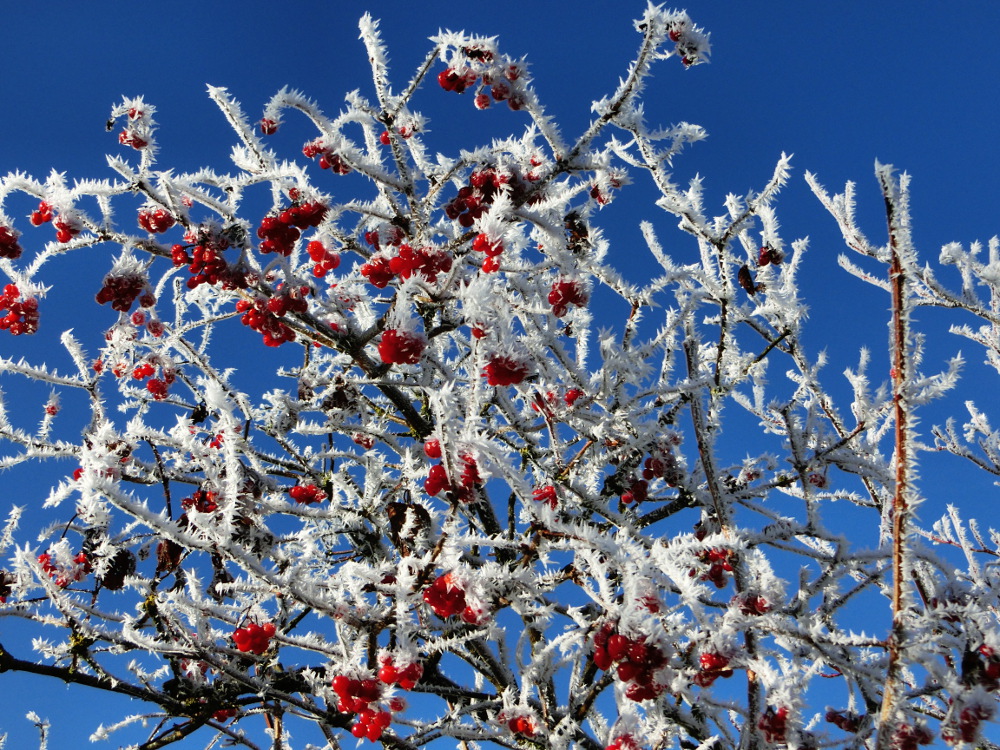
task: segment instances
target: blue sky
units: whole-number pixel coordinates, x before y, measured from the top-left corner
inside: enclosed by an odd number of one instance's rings
[[[915,235],[926,259],[934,259],[943,242],[986,240],[1000,229],[996,210],[1000,153],[997,147],[997,85],[1000,80],[1000,3],[921,4],[901,1],[825,3],[793,0],[745,3],[695,1],[686,6],[693,19],[712,33],[713,63],[686,71],[662,64],[647,90],[647,120],[664,124],[684,120],[702,125],[710,136],[675,162],[678,180],[702,174],[714,206],[729,192],[743,193],[764,183],[782,151],[794,153],[795,176],[777,206],[787,240],[810,235],[810,286],[817,339],[848,351],[834,371],[856,360],[856,347],[865,341],[879,352],[886,342],[885,326],[869,310],[884,310],[884,302],[834,266],[841,247],[838,231],[800,178],[809,169],[832,191],[849,179],[860,183],[859,214],[875,240],[884,236],[882,208],[872,170],[875,158],[912,172]],[[349,89],[371,92],[364,50],[358,39],[357,20],[366,9],[380,19],[398,83],[403,83],[430,46],[425,38],[444,28],[498,36],[506,52],[529,57],[538,93],[569,135],[585,127],[590,101],[611,91],[639,43],[631,22],[645,8],[645,0],[477,3],[413,2],[206,2],[90,3],[56,0],[45,3],[6,3],[0,14],[3,42],[0,46],[0,174],[19,169],[43,178],[53,167],[75,177],[111,177],[103,155],[117,151],[117,139],[103,128],[109,109],[124,96],[142,95],[159,108],[161,167],[225,169],[233,136],[205,92],[205,84],[227,86],[253,116],[282,85],[299,88],[334,113]],[[74,747],[98,722],[111,720],[100,697],[3,675],[0,729],[11,733],[11,748],[33,747],[33,730],[23,716],[30,707],[54,720],[52,750]],[[446,98],[426,98],[419,104],[442,139],[474,146],[465,118],[488,116]],[[45,344],[2,337],[0,352],[6,356]],[[496,108],[492,128],[521,130],[517,115]],[[293,158],[302,142],[280,132],[273,143]],[[931,350],[943,358],[963,347],[975,361],[980,355],[958,341]],[[9,625],[0,620],[0,641]]]

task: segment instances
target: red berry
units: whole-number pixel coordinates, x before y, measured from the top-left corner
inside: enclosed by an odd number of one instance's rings
[[[429,458],[434,459],[440,459],[442,455],[440,441],[436,439],[426,440],[423,447],[425,455]]]
[[[529,369],[527,364],[509,356],[494,354],[483,371],[490,386],[506,386],[519,384],[529,375]]]
[[[411,332],[394,329],[390,329],[383,332],[378,348],[380,357],[385,364],[417,364],[426,346],[426,340],[418,334]]]
[[[278,131],[278,123],[272,119],[264,118],[260,122],[260,126],[261,132],[265,135],[272,135]]]

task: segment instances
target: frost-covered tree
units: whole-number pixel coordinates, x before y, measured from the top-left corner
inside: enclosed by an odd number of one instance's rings
[[[716,217],[703,203],[700,183],[674,184],[670,161],[704,133],[695,125],[650,126],[639,97],[655,64],[680,70],[707,60],[709,39],[685,14],[652,7],[635,23],[642,40],[633,62],[582,134],[567,139],[537,99],[525,62],[499,51],[496,39],[441,33],[409,83],[394,89],[375,21],[362,18],[361,32],[372,65],[374,99],[353,92],[334,118],[298,92],[281,90],[253,124],[223,88],[209,90],[238,137],[229,174],[157,169],[154,106],[126,99],[110,113],[123,155],[110,158],[115,180],[74,182],[12,174],[0,181],[0,268],[9,280],[0,297],[4,384],[20,378],[51,389],[49,400],[0,411],[4,468],[39,461],[57,477],[37,496],[56,523],[14,506],[1,538],[0,616],[23,620],[0,644],[0,672],[34,674],[132,698],[144,707],[94,736],[145,721],[148,750],[189,738],[251,748],[341,747],[358,739],[397,748],[480,746],[601,749],[820,747],[907,749],[938,740],[996,747],[981,737],[1000,688],[996,536],[951,514],[928,530],[916,524],[920,453],[939,449],[1000,475],[1000,434],[971,402],[964,426],[947,421],[924,443],[914,431],[918,409],[956,384],[961,361],[924,376],[914,307],[959,308],[982,323],[956,330],[981,345],[1000,370],[1000,245],[945,248],[940,260],[961,272],[958,292],[918,262],[910,234],[906,179],[878,166],[890,226],[886,245],[872,244],[855,224],[852,185],[835,197],[810,181],[860,260],[842,265],[889,295],[889,360],[862,356],[848,376],[853,403],[835,404],[818,356],[810,358],[797,276],[807,243],[782,239],[773,203],[791,168],[784,156],[759,191],[729,198]],[[114,251],[94,305],[43,364],[18,357],[19,334],[46,336],[46,296],[69,281],[49,272],[61,255],[106,253]],[[658,276],[630,284],[598,223],[603,205],[630,198],[630,180],[656,190],[650,217],[672,217],[681,230],[668,243],[651,221],[641,228]],[[431,153],[418,103],[442,112],[471,103],[482,111],[504,104],[524,117],[524,133],[458,154]],[[297,160],[272,150],[288,118],[304,118],[315,131]]]

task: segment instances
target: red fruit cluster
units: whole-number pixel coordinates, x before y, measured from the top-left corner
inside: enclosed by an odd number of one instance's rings
[[[825,721],[833,724],[849,734],[854,734],[858,732],[862,724],[865,717],[852,712],[845,712],[837,711],[830,709],[825,715]]]
[[[478,466],[475,458],[467,454],[463,454],[460,458],[462,465],[462,471],[458,484],[453,484],[450,480],[443,465],[437,464],[431,466],[428,476],[424,483],[425,492],[429,495],[435,496],[444,491],[451,493],[452,499],[462,502],[471,502],[475,497],[475,487],[482,481],[478,471]]]
[[[776,709],[769,705],[758,721],[757,726],[766,742],[773,744],[784,744],[786,740],[787,720],[789,712],[787,707],[781,706]]]
[[[621,502],[625,504],[638,503],[645,502],[648,498],[648,481],[644,479],[634,479],[627,490],[621,494]]]
[[[979,735],[980,726],[983,721],[988,721],[993,715],[992,707],[977,704],[964,707],[958,712],[958,716],[945,725],[942,730],[942,740],[951,745],[975,742]]]
[[[175,375],[172,369],[164,369],[161,378],[151,378],[156,370],[155,366],[149,362],[144,362],[134,368],[132,375],[133,379],[140,380],[150,378],[146,383],[146,388],[155,400],[162,400],[167,397],[169,386],[172,385],[175,379]]]
[[[295,331],[280,319],[289,312],[304,313],[309,309],[305,296],[310,288],[304,286],[291,292],[282,291],[269,298],[257,297],[252,301],[245,299],[237,300],[236,310],[242,313],[240,322],[263,335],[264,344],[271,347],[276,347],[296,339]]]
[[[176,222],[172,214],[163,208],[146,208],[139,211],[138,216],[138,223],[140,227],[151,233],[162,233],[173,227]]]
[[[765,266],[769,264],[780,265],[784,258],[783,254],[778,250],[767,245],[759,247],[758,260],[758,266]]]
[[[490,386],[507,386],[519,384],[529,375],[529,368],[527,364],[511,356],[494,354],[490,359],[483,372]]]
[[[531,717],[522,715],[508,717],[502,714],[501,720],[505,721],[510,731],[515,734],[529,738],[534,737],[538,730],[537,727]]]
[[[60,217],[55,219],[54,226],[56,230],[56,240],[61,243],[66,243],[76,236],[82,231],[83,227],[80,221],[75,218]]]
[[[537,488],[532,491],[533,500],[537,502],[542,502],[546,503],[554,510],[557,506],[558,499],[556,489],[553,485],[548,485],[543,487]]]
[[[559,280],[553,283],[552,288],[548,295],[548,300],[556,317],[562,317],[567,313],[569,304],[584,307],[587,303],[589,298],[581,283],[574,281]]]
[[[13,284],[7,284],[0,295],[0,314],[6,310],[7,314],[0,318],[0,330],[9,330],[12,335],[32,334],[37,331],[39,322],[38,305],[37,300],[33,297],[22,299],[18,287]]]
[[[312,483],[307,485],[298,485],[291,488],[287,491],[289,495],[296,503],[305,505],[319,503],[327,499],[326,492]]]
[[[617,737],[607,746],[605,750],[640,750],[640,745],[631,734],[622,734]]]
[[[917,750],[918,745],[929,745],[933,743],[934,737],[930,730],[924,725],[913,726],[904,723],[897,728],[890,740],[890,747],[894,750]]]
[[[255,623],[251,623],[244,628],[237,629],[233,635],[233,639],[239,651],[261,655],[266,651],[277,628],[271,623],[267,623],[262,626]]]
[[[202,284],[207,283],[211,285],[220,284],[224,290],[246,289],[249,285],[248,273],[235,267],[230,267],[221,254],[230,244],[228,239],[214,233],[205,233],[198,236],[196,243],[192,245],[190,254],[186,246],[178,244],[172,247],[172,260],[175,267],[187,264],[191,276],[185,284],[190,290]]]
[[[643,479],[648,481],[657,478],[663,479],[670,487],[674,487],[680,479],[679,468],[675,456],[667,449],[657,446],[650,451],[650,456],[645,459],[642,474]]]
[[[422,677],[423,673],[423,666],[418,662],[413,662],[403,665],[396,664],[391,656],[384,653],[380,659],[380,669],[377,676],[381,682],[388,685],[396,685],[405,690],[412,690]]]
[[[668,31],[668,38],[676,44],[676,52],[685,68],[692,66],[698,61],[699,55],[699,45],[697,39],[692,35],[693,30],[683,21],[679,21],[674,23]]]
[[[321,278],[331,271],[336,269],[340,264],[340,258],[339,254],[329,249],[321,242],[315,240],[309,242],[306,248],[310,258],[315,264],[312,270],[312,274],[317,278]]]
[[[206,490],[198,490],[190,497],[185,498],[181,500],[182,507],[187,510],[193,509],[202,513],[211,513],[218,509],[218,493]]]
[[[405,280],[418,272],[429,283],[436,283],[438,273],[446,273],[452,269],[452,258],[446,252],[427,246],[415,249],[406,244],[400,244],[398,255],[390,257],[381,254],[373,255],[359,270],[376,288],[384,288],[397,276]]]
[[[395,329],[389,329],[382,334],[378,348],[379,356],[384,363],[391,364],[408,364],[412,365],[418,363],[426,346],[426,340],[420,335],[414,332]]]
[[[446,618],[458,614],[464,622],[475,625],[481,624],[485,613],[468,605],[465,592],[460,585],[456,582],[452,573],[447,573],[437,578],[423,593],[423,599],[439,617]]]
[[[464,93],[465,90],[475,85],[479,78],[478,74],[471,70],[466,70],[460,73],[452,68],[448,68],[437,75],[437,79],[440,86],[447,91],[452,91],[456,93]]]
[[[626,683],[626,697],[638,702],[655,698],[663,693],[667,687],[656,682],[655,673],[668,663],[666,657],[661,648],[648,643],[644,635],[634,640],[618,632],[616,626],[607,622],[594,636],[594,664],[602,670],[609,670],[615,663],[617,678]]]
[[[718,588],[724,588],[726,584],[726,573],[732,572],[732,561],[734,554],[732,550],[717,547],[701,551],[698,555],[699,561],[708,566],[708,570],[701,574],[699,580],[710,581]],[[692,577],[696,575],[697,571],[693,570],[689,573]]]
[[[522,94],[511,85],[520,78],[521,70],[515,65],[507,65],[506,67],[498,66],[482,74],[482,85],[475,100],[476,108],[485,109],[490,105],[490,95],[494,101],[507,101],[510,108],[515,111],[523,108],[525,101]],[[460,93],[475,86],[480,76],[470,68],[459,70],[450,67],[438,74],[438,83],[444,90]],[[494,55],[491,51],[475,48],[467,48],[463,51],[470,60],[489,63],[493,61]],[[488,86],[492,87],[489,96],[484,90]]]
[[[142,307],[152,307],[156,301],[145,277],[138,274],[124,274],[120,275],[108,274],[104,278],[102,287],[96,295],[96,301],[102,305],[110,302],[113,309],[122,312],[128,312],[137,298]]]
[[[358,713],[357,720],[351,729],[352,735],[358,738],[366,738],[373,742],[378,740],[391,723],[391,713],[372,707],[381,699],[382,689],[378,682],[371,678],[361,680],[339,675],[332,680],[332,686],[339,699],[337,707],[341,713]]]
[[[733,598],[732,603],[738,607],[741,614],[758,616],[765,614],[772,609],[771,603],[763,596],[747,592],[747,593],[740,594]]]
[[[39,555],[37,559],[43,571],[61,588],[67,587],[70,583],[80,581],[93,570],[87,555],[83,552],[78,553],[73,559],[73,565],[68,567],[58,564],[48,552]]]
[[[40,202],[38,207],[30,216],[31,223],[35,226],[39,226],[44,223],[50,222],[53,218],[53,207],[45,201]]]
[[[139,151],[148,145],[148,141],[143,138],[133,130],[126,128],[119,135],[119,142],[120,144],[129,146]]]
[[[405,139],[409,139],[415,132],[411,127],[403,126],[396,129],[399,136]],[[383,131],[380,135],[379,139],[381,144],[387,146],[391,145],[391,138],[388,131]]]
[[[322,139],[317,139],[304,145],[302,150],[304,155],[308,158],[312,159],[318,156],[318,166],[323,170],[329,169],[336,174],[345,175],[351,172],[351,168],[341,156],[323,145]]]
[[[473,242],[472,249],[487,256],[482,265],[482,270],[487,273],[497,272],[500,268],[498,259],[505,249],[501,240],[490,240],[488,235],[480,233],[476,237]]]
[[[0,225],[0,258],[16,259],[19,258],[23,251],[18,242],[19,233],[11,228]]]
[[[329,209],[324,204],[317,202],[310,202],[291,206],[277,215],[268,216],[263,219],[256,235],[261,239],[260,251],[265,254],[275,252],[286,257],[291,254],[296,241],[300,238],[302,229],[319,226]]]
[[[716,652],[704,652],[699,656],[700,670],[695,674],[694,683],[701,687],[708,687],[718,678],[728,678],[733,675],[733,671],[729,666],[729,658]]]
[[[469,178],[469,184],[460,188],[455,198],[445,205],[444,210],[447,217],[453,220],[457,220],[460,226],[468,228],[487,211],[488,207],[494,202],[502,186],[511,183],[511,176],[507,174],[498,174],[492,167],[472,172]],[[516,194],[519,183],[511,184],[511,188]]]

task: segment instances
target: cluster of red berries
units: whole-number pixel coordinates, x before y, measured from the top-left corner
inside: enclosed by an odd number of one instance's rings
[[[351,172],[351,168],[347,162],[339,155],[324,145],[322,139],[317,139],[304,145],[302,151],[305,156],[311,159],[318,156],[318,166],[323,170],[329,169],[336,174],[345,175]]]
[[[0,225],[0,258],[16,259],[19,258],[23,251],[18,241],[19,233],[11,228]]]
[[[719,589],[726,587],[726,573],[732,572],[732,561],[735,553],[729,549],[716,547],[703,550],[697,554],[699,561],[708,567],[707,571],[702,572],[698,579],[702,581],[710,581]],[[692,577],[698,575],[697,570],[691,570],[688,574]]]
[[[289,495],[296,503],[308,505],[322,502],[328,498],[325,491],[313,484],[299,485],[292,487],[287,491]]]
[[[138,223],[140,227],[153,234],[162,233],[173,227],[176,221],[172,214],[163,208],[144,208],[138,212]]]
[[[265,254],[274,252],[286,257],[292,253],[295,243],[301,237],[301,230],[319,225],[323,220],[328,210],[327,206],[319,202],[306,202],[286,208],[278,214],[265,217],[257,231],[257,235],[261,240],[260,251]]]
[[[404,666],[396,663],[390,654],[383,654],[380,658],[380,669],[377,676],[381,682],[388,685],[396,685],[405,690],[412,690],[422,677],[423,673],[423,666],[418,662],[411,662]]]
[[[677,54],[681,57],[681,61],[685,68],[692,66],[697,62],[700,54],[698,40],[694,35],[693,31],[684,21],[679,21],[674,23],[668,31],[668,36],[671,41],[675,43]]]
[[[904,723],[897,728],[890,739],[890,747],[894,750],[917,750],[918,746],[932,744],[934,739],[933,733],[924,725],[913,726],[909,724]]]
[[[124,129],[119,135],[119,142],[120,144],[129,146],[139,151],[148,145],[148,141],[136,133],[134,130]]]
[[[758,266],[762,267],[769,264],[780,265],[784,258],[783,254],[778,250],[767,245],[759,247],[758,260]]]
[[[332,688],[339,698],[337,708],[341,713],[357,713],[357,720],[351,729],[352,735],[359,739],[366,738],[373,742],[378,740],[391,723],[391,713],[375,708],[382,695],[382,688],[375,679],[360,679],[350,678],[345,675],[337,675],[332,682]]]
[[[53,212],[53,207],[45,201],[41,201],[38,207],[30,216],[31,223],[36,227],[54,220],[57,242],[66,243],[79,234],[83,228],[82,222],[78,218],[61,215],[55,216]]]
[[[185,510],[189,510],[193,509],[202,513],[212,513],[218,509],[218,493],[207,490],[199,489],[190,496],[181,500],[181,505]]]
[[[457,221],[462,228],[469,228],[484,214],[493,203],[503,186],[507,185],[513,199],[518,203],[526,197],[526,188],[522,182],[509,174],[498,174],[494,168],[485,168],[471,173],[468,184],[460,188],[455,198],[443,207],[447,218]]]
[[[482,73],[482,83],[475,98],[475,106],[480,109],[485,109],[490,106],[491,101],[507,101],[511,110],[521,110],[525,104],[525,97],[516,84],[521,75],[521,70],[517,65],[501,63]],[[444,90],[461,93],[475,86],[481,75],[470,68],[457,69],[450,67],[439,73],[437,81]],[[462,51],[469,60],[484,63],[491,63],[494,59],[494,53],[488,50],[469,46]],[[485,93],[486,86],[490,87],[490,94]]]
[[[137,380],[142,380],[148,378],[145,387],[155,400],[163,400],[167,397],[169,388],[175,380],[175,374],[172,368],[163,368],[160,378],[156,378],[150,377],[156,373],[156,367],[150,362],[145,362],[133,368],[132,377]]]
[[[499,262],[499,257],[503,252],[505,248],[501,240],[492,240],[485,234],[479,233],[473,241],[472,248],[475,251],[480,252],[487,256],[482,265],[482,270],[486,273],[492,273],[498,271],[500,267]]]
[[[589,298],[582,284],[576,281],[559,280],[553,283],[552,288],[548,295],[548,300],[556,317],[562,317],[567,313],[569,305],[575,305],[579,307],[585,307]]]
[[[482,624],[486,613],[468,603],[465,591],[457,581],[452,573],[447,573],[438,577],[423,593],[423,599],[440,618],[447,618],[454,615],[459,615],[464,622],[474,625]]]
[[[626,491],[621,494],[620,498],[622,503],[626,504],[637,503],[644,503],[648,498],[649,481],[642,479],[637,479],[633,478],[633,480]]]
[[[517,713],[512,715],[506,712],[501,712],[498,718],[501,722],[505,723],[511,732],[522,737],[531,738],[537,734],[538,728],[532,717],[521,713]]]
[[[851,712],[838,711],[830,709],[825,713],[825,721],[833,724],[849,734],[856,734],[860,729],[865,718],[864,716]]]
[[[979,735],[981,723],[992,718],[994,712],[992,707],[980,704],[967,705],[958,712],[958,716],[953,718],[942,728],[942,739],[950,745],[975,742]]]
[[[415,332],[395,329],[389,329],[382,334],[378,348],[379,356],[384,363],[391,364],[418,364],[427,343],[423,336]]]
[[[558,401],[556,393],[552,391],[547,391],[544,395],[540,392],[535,394],[532,399],[531,408],[542,415],[547,420],[553,419],[558,405]],[[581,390],[576,388],[570,388],[564,394],[562,400],[567,407],[573,407],[575,403],[585,393]]]
[[[605,750],[640,750],[640,745],[632,735],[627,733],[618,736],[608,745]]]
[[[554,510],[557,506],[558,500],[556,488],[552,485],[548,485],[534,489],[532,493],[533,500],[537,502],[542,502],[547,504]]]
[[[408,140],[415,132],[413,128],[405,126],[401,126],[396,131],[399,135],[401,137]],[[391,143],[391,138],[388,130],[381,132],[379,140],[381,144],[388,147]]]
[[[479,474],[476,459],[470,455],[464,453],[460,458],[462,465],[462,472],[457,484],[451,482],[443,465],[439,464],[432,465],[427,478],[424,483],[425,492],[434,497],[443,491],[450,493],[453,499],[465,503],[470,502],[475,499],[475,488],[482,480]],[[440,457],[440,449],[437,456]]]
[[[759,616],[767,613],[772,607],[768,599],[761,595],[750,592],[744,592],[734,597],[732,603],[738,607],[741,614]]]
[[[617,626],[607,622],[594,636],[594,662],[597,667],[606,671],[617,663],[616,672],[618,679],[627,684],[625,693],[628,698],[637,702],[656,698],[664,692],[667,687],[657,682],[656,673],[667,664],[667,657],[660,648],[647,642],[646,635],[634,639],[617,632]]]
[[[246,289],[250,283],[248,273],[235,267],[230,267],[221,254],[230,244],[228,239],[221,235],[207,232],[194,237],[185,237],[192,244],[190,254],[187,246],[178,244],[172,246],[172,261],[175,268],[186,264],[191,275],[186,284],[187,288],[192,289],[206,283],[211,285],[220,284],[224,290]]]
[[[137,310],[129,317],[132,324],[139,327],[144,325],[151,336],[158,337],[162,336],[165,331],[165,327],[162,321],[152,316],[147,317],[147,314],[141,310]]]
[[[30,216],[31,223],[35,226],[40,226],[41,224],[50,222],[53,218],[53,207],[45,201],[41,201],[38,207]]]
[[[675,487],[680,479],[680,473],[676,458],[670,450],[661,446],[656,446],[650,450],[650,456],[645,459],[642,474],[643,479],[649,481],[655,478],[661,478],[671,487]]]
[[[703,652],[699,658],[700,668],[694,677],[694,683],[701,687],[707,687],[711,685],[719,678],[728,678],[733,675],[733,671],[729,666],[730,661],[728,657],[722,654],[715,652]]]
[[[130,273],[118,275],[110,273],[103,280],[103,285],[96,296],[96,301],[102,305],[110,302],[112,309],[122,312],[128,312],[137,298],[141,307],[152,307],[156,302],[155,297],[149,288],[147,279],[140,274]]]
[[[307,244],[307,251],[310,258],[315,264],[312,270],[312,274],[317,278],[321,278],[325,277],[327,273],[339,267],[340,263],[340,258],[339,254],[329,249],[321,241],[313,240]]]
[[[237,629],[233,635],[233,639],[239,651],[259,655],[263,654],[268,648],[271,640],[277,631],[273,623],[266,623],[262,626],[255,623],[250,623],[246,627]]]
[[[529,367],[526,363],[511,356],[494,354],[490,358],[483,372],[490,386],[509,386],[521,383],[530,373]]]
[[[0,317],[0,330],[9,330],[12,335],[32,334],[37,331],[39,322],[38,303],[34,297],[22,299],[18,287],[13,284],[6,284],[0,297],[0,313],[7,311],[6,315]]]
[[[283,290],[269,298],[257,297],[252,300],[244,299],[236,301],[236,310],[242,313],[241,323],[262,334],[264,343],[271,348],[296,339],[296,335],[293,329],[280,319],[288,313],[305,313],[308,309],[308,303],[305,297],[310,287],[303,286],[294,290],[288,291]]]
[[[42,569],[54,582],[58,587],[63,588],[74,582],[80,581],[93,570],[87,555],[83,552],[78,553],[72,560],[72,565],[68,566],[62,565],[55,561],[49,552],[39,554],[37,560]]]
[[[784,744],[786,740],[787,722],[789,712],[787,707],[781,706],[776,709],[769,705],[758,721],[757,726],[765,741],[772,744]]]
[[[407,244],[400,244],[397,256],[390,257],[380,254],[373,255],[360,269],[361,274],[367,278],[369,282],[377,288],[384,288],[397,276],[405,280],[417,272],[430,284],[436,283],[438,273],[446,273],[452,269],[452,258],[446,252],[427,246],[415,249]]]

